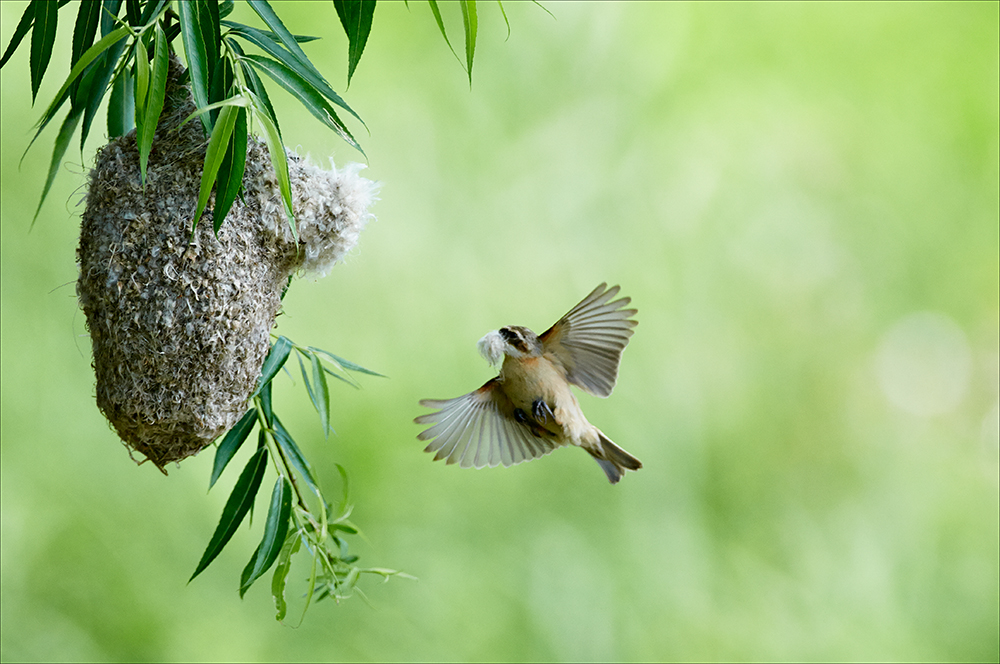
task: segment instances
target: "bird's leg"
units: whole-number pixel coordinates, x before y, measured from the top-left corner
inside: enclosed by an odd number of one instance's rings
[[[540,399],[535,399],[532,405],[532,412],[536,421],[543,422],[547,421],[551,417],[555,422],[555,417],[553,412],[549,406],[544,400],[539,398]]]
[[[528,424],[527,416],[525,415],[524,411],[519,408],[516,408],[513,413],[516,421],[522,424]]]

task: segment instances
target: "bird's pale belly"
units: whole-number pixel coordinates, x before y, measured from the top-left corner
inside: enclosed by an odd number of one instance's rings
[[[566,380],[564,372],[545,357],[513,358],[507,356],[501,371],[502,388],[516,408],[540,425],[568,443],[579,444],[579,439],[591,427],[581,411],[577,400]],[[537,400],[543,401],[552,415],[543,412],[540,417],[535,415],[538,411]]]

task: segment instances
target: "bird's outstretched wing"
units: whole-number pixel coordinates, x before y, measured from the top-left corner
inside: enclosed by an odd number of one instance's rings
[[[606,283],[602,283],[556,323],[539,337],[545,352],[554,356],[565,367],[569,381],[596,396],[605,397],[610,395],[616,383],[621,355],[638,322],[629,318],[637,313],[637,309],[623,309],[632,300],[626,297],[610,301],[620,290],[619,285],[607,289]]]
[[[459,463],[461,467],[509,466],[546,455],[559,446],[551,434],[533,422],[530,415],[517,418],[514,406],[499,386],[498,380],[494,378],[472,393],[448,400],[421,400],[420,405],[440,410],[415,418],[416,423],[434,425],[418,434],[418,440],[431,440],[425,452],[436,452],[434,460],[446,459],[446,464]]]

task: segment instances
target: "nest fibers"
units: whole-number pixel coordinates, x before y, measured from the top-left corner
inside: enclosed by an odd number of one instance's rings
[[[269,334],[281,304],[280,297],[291,273],[324,276],[357,242],[359,234],[371,216],[366,210],[375,200],[377,184],[358,176],[359,164],[328,171],[310,165],[293,153],[287,154],[299,241],[292,237],[266,147],[251,136],[248,145],[242,199],[238,197],[216,238],[207,213],[191,236],[207,140],[197,119],[177,127],[194,109],[187,89],[179,81],[185,70],[172,60],[166,102],[149,158],[145,193],[140,182],[139,156],[134,131],[102,147],[92,172],[78,251],[80,273],[77,290],[92,341],[97,404],[125,443],[160,468],[198,452],[236,423],[247,409],[269,347]]]

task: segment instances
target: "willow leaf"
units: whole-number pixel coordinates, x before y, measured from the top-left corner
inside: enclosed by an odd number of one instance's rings
[[[357,372],[380,377],[386,377],[386,376],[345,359],[330,352],[319,348],[309,347],[310,350],[326,355],[328,357],[341,368]]]
[[[93,81],[89,86],[85,97],[86,103],[80,141],[80,149],[82,154],[83,149],[94,119],[107,91],[117,63],[125,47],[125,41],[120,41],[103,54],[92,64],[91,69],[94,70]],[[131,89],[128,95],[130,102],[130,107],[134,102]],[[122,74],[127,73],[127,69],[123,69]],[[131,130],[131,120],[129,122]]]
[[[227,105],[223,109],[212,132],[205,156],[199,196],[196,212],[192,221],[192,233],[193,233],[207,204],[220,167],[228,148],[236,120],[238,107],[231,105]],[[201,117],[205,117],[205,113]]]
[[[272,580],[271,588],[276,610],[276,620],[282,621],[287,614],[287,603],[284,596],[284,591],[288,574],[290,570],[290,560],[292,555],[298,552],[302,538],[301,533],[295,532],[284,544],[279,555]]]
[[[277,443],[292,465],[299,473],[310,487],[317,495],[321,495],[318,485],[313,475],[311,466],[302,454],[300,450],[288,432],[283,426],[277,416],[274,416],[273,421],[274,436]]]
[[[298,74],[324,96],[335,104],[346,110],[364,125],[363,121],[330,86],[324,78],[308,68],[304,67],[298,59],[276,41],[273,33],[238,24],[230,24],[232,28],[232,33],[252,43],[280,61],[290,69]]]
[[[436,22],[443,37],[454,56],[461,62],[460,58],[455,51],[448,38],[442,16],[436,0],[427,0]]]
[[[66,99],[71,85],[91,62],[110,47],[129,34],[128,28],[123,26],[109,33],[86,51],[72,68],[69,75],[42,117],[36,125],[37,129],[34,137],[25,152],[26,153],[41,132],[53,118]]]
[[[263,105],[260,99],[251,93],[254,103],[255,116],[265,130],[264,135],[273,169],[275,173],[284,205],[285,212],[294,238],[297,240],[297,232],[294,217],[289,173],[288,169],[287,158],[280,135],[275,124],[272,120],[268,111]]]
[[[213,486],[225,468],[248,437],[257,421],[257,408],[251,408],[227,433],[218,448],[214,460],[209,489]]]
[[[317,410],[319,414],[325,437],[328,437],[331,430],[330,419],[330,403],[328,386],[323,368],[319,358],[314,352],[309,354],[312,366],[313,383],[316,389],[317,395]]]
[[[55,3],[47,0],[32,0],[35,7],[31,41],[30,70],[32,97],[32,103],[35,100],[40,83],[49,64],[56,35],[58,7]]]
[[[257,31],[271,40],[280,44],[280,37],[273,32],[268,30],[262,30],[233,21],[223,20],[220,24],[231,29],[236,29],[237,31],[248,28]],[[316,36],[302,35],[292,35],[295,41],[300,44],[315,41],[321,38]]]
[[[196,106],[200,109],[208,105],[210,68],[211,64],[207,59],[206,48],[200,23],[200,18],[196,3],[192,2],[177,2],[181,28],[181,34],[188,63],[188,70],[192,93]],[[211,120],[208,116],[202,115],[201,120],[207,133],[212,130]]]
[[[216,203],[213,213],[213,228],[217,235],[236,198],[241,187],[245,168],[247,149],[248,127],[246,109],[239,107],[231,141],[219,169],[216,187]]]
[[[82,114],[82,108],[71,109],[64,121],[57,136],[45,185],[37,208],[31,224],[33,226],[41,209],[45,199],[50,189],[62,159]]]
[[[300,367],[300,371],[303,379],[304,386],[307,391],[309,397],[315,408],[319,411],[319,406],[310,379],[303,362],[301,356],[296,356]]]
[[[334,110],[319,91],[295,71],[278,61],[260,56],[248,55],[246,59],[273,79],[294,96],[320,121],[335,132],[350,145],[363,154],[363,150],[339,118]]]
[[[376,4],[376,0],[334,0],[334,5],[349,41],[349,55],[348,86],[361,57],[371,30],[372,22]]]
[[[304,67],[311,69],[313,73],[322,78],[318,72],[299,45],[295,38],[287,29],[266,0],[247,0],[249,4],[269,28],[277,35],[279,39]]]
[[[145,185],[148,160],[154,138],[157,125],[164,103],[168,69],[169,55],[168,45],[163,31],[158,24],[155,29],[155,51],[148,96],[145,106],[143,122],[143,132],[138,143],[142,184]]]
[[[134,126],[134,114],[132,110],[134,106],[134,88],[131,82],[131,76],[128,70],[124,69],[115,80],[112,85],[112,89],[107,112],[107,127],[109,138],[116,138],[129,132]]]
[[[467,71],[471,88],[472,82],[472,72],[478,25],[476,0],[461,0],[459,2],[462,12],[465,37],[467,65]]]
[[[81,0],[74,28],[72,48],[71,64],[75,64],[84,51],[92,45],[95,38],[100,17],[101,3],[97,0]]]
[[[267,462],[267,447],[260,447],[251,458],[241,474],[225,506],[219,523],[198,565],[189,582],[199,575],[215,558],[231,538],[249,510],[259,489]]]
[[[293,345],[291,341],[285,336],[280,336],[272,345],[268,355],[263,363],[261,376],[258,382],[258,386],[251,398],[260,393],[263,387],[271,381],[285,363],[292,349]]]
[[[243,572],[241,578],[240,594],[241,598],[253,583],[271,567],[277,559],[282,550],[287,535],[292,501],[292,486],[284,476],[279,476],[274,486],[261,542]]]
[[[6,63],[16,50],[20,43],[31,28],[34,20],[35,12],[35,6],[34,2],[30,2],[21,17],[17,25],[10,41],[0,61],[0,69]]]
[[[207,82],[207,89],[211,91],[213,83],[215,63],[218,62],[221,45],[219,8],[217,0],[198,0],[195,3],[198,13],[199,24],[202,36],[202,41],[205,47],[207,70],[208,77]]]
[[[150,70],[147,50],[142,39],[137,39],[135,46],[135,87],[134,98],[135,102],[136,124],[141,129],[145,114],[145,109],[147,102]]]

